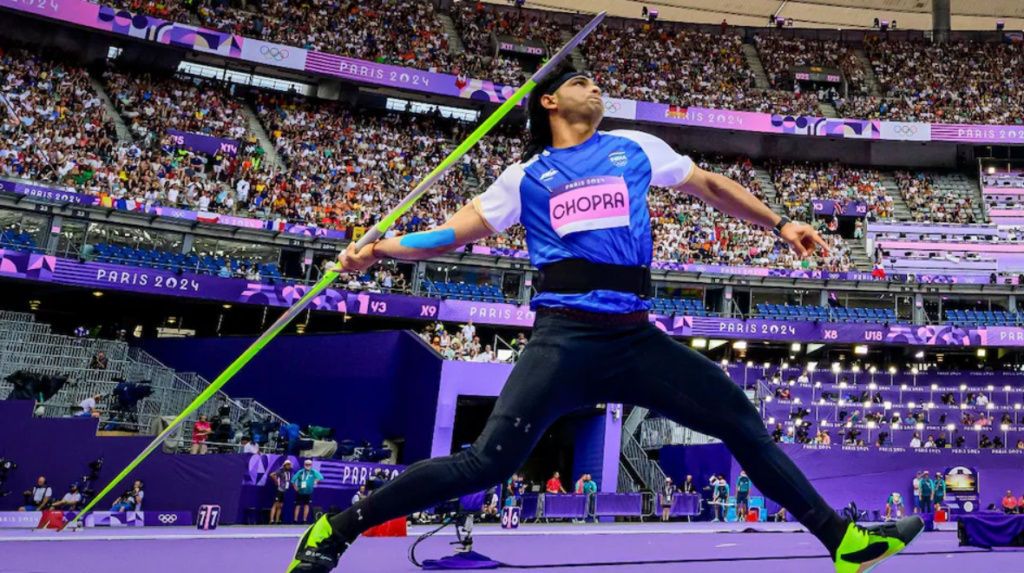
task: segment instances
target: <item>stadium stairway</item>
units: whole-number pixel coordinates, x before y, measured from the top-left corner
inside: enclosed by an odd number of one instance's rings
[[[957,175],[965,187],[973,204],[973,210],[976,222],[991,222],[989,217],[988,210],[982,191],[982,183],[980,179],[976,179],[972,176],[959,173]]]
[[[819,102],[818,106],[824,118],[838,118],[840,117],[838,113],[832,104],[827,102]]]
[[[764,90],[770,89],[770,83],[767,77],[765,70],[757,52],[756,48],[753,44],[745,43],[742,46],[746,59],[748,65],[755,75],[755,83],[757,88]]]
[[[873,260],[871,256],[867,251],[866,246],[865,239],[849,239],[845,241],[849,248],[850,257],[855,266],[856,270],[863,272],[870,272],[873,268]]]
[[[896,181],[889,172],[882,172],[882,184],[885,188],[887,194],[893,198],[894,212],[894,219],[900,221],[912,221],[912,214],[910,208],[903,199],[902,194]]]
[[[579,46],[570,52],[570,56],[572,63],[576,70],[588,70],[588,65],[579,48]],[[567,30],[563,30],[562,35],[562,39],[563,45],[571,40],[573,36],[573,34]],[[561,46],[556,47],[548,46],[549,50],[557,50],[561,48]]]
[[[91,86],[98,95],[103,104],[106,118],[113,121],[119,141],[128,143],[134,140],[128,127],[112,103],[101,81],[90,73],[89,77]]]
[[[265,151],[265,159],[269,161],[270,165],[278,169],[284,169],[285,166],[268,134],[250,105],[246,102],[241,108],[241,112],[246,118],[248,122],[250,131],[255,134],[260,145]]]
[[[783,210],[783,205],[779,202],[777,190],[772,180],[770,173],[760,168],[756,173],[757,180],[760,182],[762,190],[768,199],[770,209],[777,214],[781,216],[785,214]]]
[[[864,71],[870,96],[881,97],[882,93],[881,87],[870,61],[863,49],[855,49],[854,53],[861,67]]]
[[[157,421],[172,419],[185,409],[192,400],[209,386],[209,382],[197,374],[176,372],[140,349],[119,341],[89,338],[82,338],[53,334],[48,324],[36,322],[33,314],[0,311],[0,399],[5,399],[13,386],[5,379],[14,372],[21,371],[53,376],[68,376],[68,384],[36,408],[36,415],[48,418],[66,418],[80,410],[79,402],[97,393],[109,397],[117,385],[115,378],[124,378],[131,382],[150,381],[151,395],[139,401],[134,415],[117,423],[118,428],[135,426],[139,435],[154,435],[164,426]],[[183,427],[188,427],[200,415],[206,415],[212,419],[217,416],[219,407],[228,406],[230,419],[237,429],[244,424],[245,420],[257,418],[277,422],[285,421],[253,399],[232,399],[223,392],[219,393],[189,417]],[[92,357],[101,350],[108,357],[108,368],[104,370],[88,368]],[[103,401],[98,408],[105,412],[111,403]],[[108,424],[108,416],[101,417],[101,428]]]
[[[457,29],[453,21],[449,15],[444,13],[437,14],[439,20],[442,24],[448,37],[448,51],[450,55],[456,55],[465,53],[465,48]]]

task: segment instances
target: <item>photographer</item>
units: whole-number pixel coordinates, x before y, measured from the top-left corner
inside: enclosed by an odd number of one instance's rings
[[[70,491],[59,501],[54,502],[51,507],[54,509],[60,509],[68,511],[73,511],[77,509],[82,500],[82,496],[78,489],[78,483],[72,483],[70,487]]]
[[[114,512],[142,511],[142,504],[144,496],[143,487],[143,481],[136,480],[132,489],[125,492],[116,500],[111,509]]]
[[[24,492],[25,501],[25,505],[19,508],[18,511],[44,511],[48,508],[52,500],[52,489],[47,485],[46,478],[42,476],[38,478],[37,485],[29,491]]]

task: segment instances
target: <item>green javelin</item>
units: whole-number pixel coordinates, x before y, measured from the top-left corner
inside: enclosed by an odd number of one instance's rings
[[[460,145],[450,154],[389,214],[362,237],[356,245],[360,249],[381,237],[441,176],[514,108],[518,103],[588,35],[601,23],[607,13],[601,12],[510,97]],[[248,348],[243,354],[227,367],[200,395],[123,470],[86,505],[80,513],[63,527],[72,525],[88,512],[120,483],[169,437],[172,432],[214,395],[301,312],[306,306],[338,277],[338,272],[330,271]]]

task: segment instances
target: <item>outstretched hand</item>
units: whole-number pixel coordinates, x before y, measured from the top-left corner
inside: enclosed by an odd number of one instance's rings
[[[811,255],[820,247],[824,254],[828,253],[828,246],[818,233],[809,226],[803,223],[795,222],[788,222],[781,230],[781,237],[789,243],[797,254],[803,259]]]

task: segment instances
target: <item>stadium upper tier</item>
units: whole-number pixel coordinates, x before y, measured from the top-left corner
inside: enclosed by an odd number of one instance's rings
[[[848,42],[781,36],[773,29],[684,29],[676,23],[619,20],[607,23],[588,39],[582,50],[586,66],[610,96],[680,106],[823,117],[820,103],[832,103],[843,117],[941,123],[1024,125],[1024,104],[1018,95],[1024,81],[1024,43],[960,41],[937,45],[921,40],[891,39],[879,32]],[[515,10],[489,4],[458,3],[445,15],[427,1],[399,2],[376,0],[357,2],[268,3],[240,8],[218,2],[209,7],[173,0],[158,4],[111,0],[103,3],[115,8],[290,46],[372,62],[492,81],[502,85],[519,85],[541,60],[498,49],[498,37],[519,38],[551,53],[578,27],[562,14],[533,10]],[[835,70],[846,83],[845,91],[838,82],[819,89],[797,84],[795,65]],[[766,73],[761,85],[743,45],[749,42]]]

